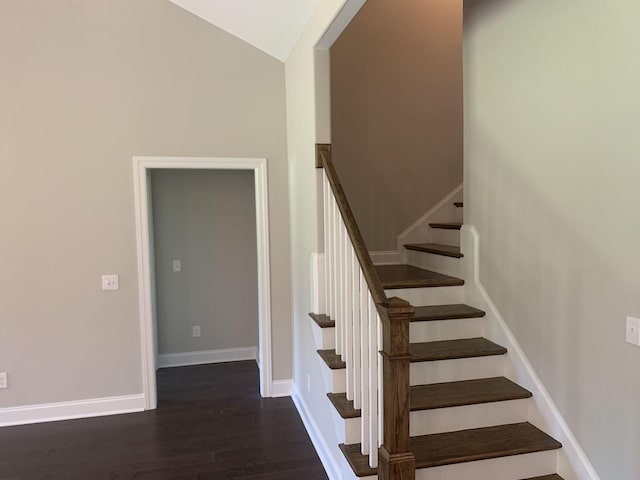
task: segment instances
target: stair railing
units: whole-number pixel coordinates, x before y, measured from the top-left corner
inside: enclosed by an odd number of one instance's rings
[[[378,468],[378,478],[386,480],[409,480],[415,478],[415,460],[410,448],[409,417],[409,367],[410,361],[409,338],[409,321],[416,309],[405,301],[396,297],[387,298],[352,212],[331,158],[331,145],[319,143],[316,147],[316,166],[323,169],[323,196],[325,263],[325,311],[335,322],[336,353],[346,363],[346,396],[361,413],[361,454],[368,455],[370,468]]]

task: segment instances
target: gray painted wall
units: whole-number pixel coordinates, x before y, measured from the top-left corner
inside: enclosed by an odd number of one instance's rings
[[[2,227],[0,238],[0,370],[9,372],[10,388],[0,391],[0,407],[6,407],[133,394],[142,392],[132,157],[136,155],[250,157],[268,157],[272,300],[273,380],[292,378],[292,342],[290,304],[289,239],[284,64],[165,0],[1,0],[0,7],[0,215]],[[118,272],[121,286],[119,292],[101,292],[100,275]]]
[[[640,106],[639,3],[622,0],[497,0],[465,2],[465,221],[476,226],[480,235],[480,279],[507,321],[535,369],[603,480],[637,480],[640,476],[640,349],[625,342],[626,315],[640,317],[640,229],[638,181],[640,177]]]
[[[154,170],[151,175],[154,236],[158,353],[165,354],[247,347],[256,347],[258,343],[257,251],[254,174],[250,171],[218,170]],[[201,326],[201,336],[194,339],[191,328],[196,325]],[[173,268],[173,260],[181,261],[181,272],[175,272]]]
[[[463,171],[462,80],[462,0],[406,0],[399,2],[384,0],[368,0],[331,49],[331,136],[333,159],[368,248],[372,250],[395,250],[398,235],[462,182]]]

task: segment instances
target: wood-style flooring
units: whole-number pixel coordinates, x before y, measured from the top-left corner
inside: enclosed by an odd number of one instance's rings
[[[258,393],[258,371],[255,362],[234,362],[222,364],[165,369],[158,371],[159,405],[157,410],[123,415],[0,428],[0,480],[221,480],[228,479],[261,480],[328,479],[296,410],[291,398],[263,399]]]

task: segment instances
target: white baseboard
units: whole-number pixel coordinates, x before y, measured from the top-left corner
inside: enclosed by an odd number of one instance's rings
[[[401,250],[393,250],[391,251],[373,251],[369,252],[373,265],[391,265],[403,263],[403,258]]]
[[[145,400],[143,394],[101,398],[76,401],[13,407],[0,409],[0,427],[66,420],[138,412],[145,410]]]
[[[481,283],[479,273],[479,235],[474,226],[465,225],[462,229],[461,238],[465,253],[464,262],[466,285],[469,298],[474,306],[486,311],[487,337],[507,348],[512,373],[510,378],[533,393],[533,400],[535,407],[530,410],[530,422],[543,429],[563,444],[563,448],[558,451],[558,472],[565,480],[601,480],[594,468],[540,379],[496,306]]]
[[[288,379],[286,380],[277,380],[272,382],[271,393],[271,397],[275,398],[280,397],[286,397],[292,395],[292,391],[293,379]]]
[[[156,368],[162,368],[186,366],[237,361],[252,360],[257,360],[257,346],[247,347],[214,350],[179,353],[165,354],[158,355]]]
[[[324,438],[321,434],[318,426],[311,415],[309,409],[299,391],[296,384],[294,382],[292,398],[316,451],[327,474],[330,480],[342,480],[341,470],[339,466],[336,462]]]

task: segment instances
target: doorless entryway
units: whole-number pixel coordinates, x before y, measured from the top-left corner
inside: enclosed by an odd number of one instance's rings
[[[267,160],[263,158],[211,158],[189,157],[134,157],[134,185],[136,212],[136,220],[141,348],[142,381],[146,409],[154,409],[157,405],[156,380],[156,345],[154,327],[154,298],[153,293],[154,283],[150,210],[150,171],[157,169],[249,170],[254,171],[257,247],[259,343],[258,362],[260,369],[260,392],[263,397],[270,397],[272,381],[270,279],[268,206],[267,183]]]

